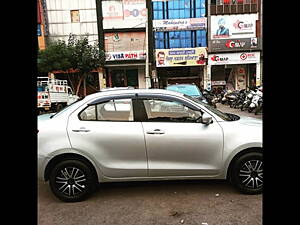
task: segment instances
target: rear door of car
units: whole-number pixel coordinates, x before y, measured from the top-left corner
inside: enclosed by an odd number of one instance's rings
[[[94,101],[89,105],[85,105],[69,116],[68,132],[72,148],[87,155],[95,161],[105,176],[113,178],[136,177],[147,177],[147,161],[143,129],[141,122],[136,121],[134,113],[135,97],[130,95],[128,96],[119,96],[109,99],[102,99]]]

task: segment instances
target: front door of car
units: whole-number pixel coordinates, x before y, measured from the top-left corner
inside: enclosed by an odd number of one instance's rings
[[[115,99],[86,106],[83,107],[69,117],[68,132],[72,148],[92,158],[105,176],[113,178],[132,177],[147,177],[147,159],[143,131],[141,122],[135,122],[133,112],[133,100],[129,98],[127,99]]]
[[[142,100],[148,118],[142,122],[144,131],[148,158],[149,174],[150,177],[172,176],[187,176],[216,175],[220,172],[223,146],[223,136],[222,129],[217,122],[213,119],[213,123],[206,125],[200,122],[202,113],[198,110],[192,109],[181,102],[166,100],[157,98],[153,99],[150,98]]]

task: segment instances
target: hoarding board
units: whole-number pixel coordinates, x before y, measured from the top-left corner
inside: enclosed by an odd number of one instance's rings
[[[156,49],[155,53],[156,55],[156,66],[159,67],[165,67],[186,66],[197,66],[206,65],[207,51],[208,50],[204,47],[201,47],[197,48],[187,48],[165,49]]]
[[[256,20],[258,20],[258,14],[238,14],[236,15],[225,15],[211,16],[211,38],[212,40],[219,39],[242,38],[248,38],[255,37],[256,35]]]
[[[205,17],[201,17],[203,18],[199,18],[179,19],[169,19],[157,20],[153,20],[153,27],[154,31],[165,31],[184,30],[202,30],[207,28],[207,18]]]
[[[232,51],[241,50],[241,51],[250,50],[260,49],[260,39],[255,37],[251,38],[231,39],[209,40],[209,51],[212,52],[228,51]]]
[[[104,29],[122,28],[145,27],[145,23],[147,18],[146,0],[114,0],[110,1],[101,1],[102,5],[103,25]]]
[[[241,52],[239,53],[233,53],[213,54],[209,54],[208,57],[208,64],[211,65],[219,65],[236,64],[240,64],[259,63],[260,61],[260,52]]]
[[[123,51],[121,52],[106,52],[106,61],[110,61],[125,60],[144,60],[146,57],[146,53],[143,51]]]

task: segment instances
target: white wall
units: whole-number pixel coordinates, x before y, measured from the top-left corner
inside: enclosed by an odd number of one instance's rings
[[[87,33],[89,34],[88,39],[92,45],[98,38],[97,21],[95,0],[46,0],[46,4],[47,8],[46,10],[48,18],[49,30],[49,39],[56,40],[60,39],[67,41],[70,33],[77,35],[84,35]],[[79,10],[80,23],[71,23],[71,10]]]

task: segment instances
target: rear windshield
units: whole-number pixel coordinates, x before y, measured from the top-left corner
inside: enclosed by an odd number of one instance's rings
[[[180,85],[176,86],[169,86],[165,89],[169,90],[179,92],[189,96],[196,97],[202,97],[202,93],[200,91],[197,86],[187,85]]]

